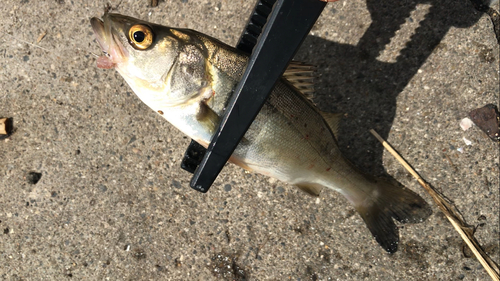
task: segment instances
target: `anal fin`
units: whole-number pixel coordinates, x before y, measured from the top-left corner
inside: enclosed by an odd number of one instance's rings
[[[336,138],[337,138],[338,131],[339,125],[343,115],[342,113],[335,113],[321,112],[321,114],[325,120]]]
[[[324,187],[321,185],[314,183],[309,183],[305,182],[307,183],[301,183],[295,184],[296,187],[310,195],[315,196],[319,196],[319,195],[321,191]]]

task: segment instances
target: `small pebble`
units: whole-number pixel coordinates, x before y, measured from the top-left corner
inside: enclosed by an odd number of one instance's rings
[[[463,118],[460,122],[460,128],[461,126],[462,130],[466,131],[467,130],[471,127],[472,127],[473,123],[471,119],[467,118]]]
[[[41,179],[42,175],[42,173],[34,172],[29,172],[27,176],[26,177],[27,181],[31,184],[37,184],[40,179]]]

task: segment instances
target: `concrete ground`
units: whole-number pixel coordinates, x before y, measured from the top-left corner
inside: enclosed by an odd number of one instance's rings
[[[475,236],[495,261],[499,262],[499,147],[475,126],[464,132],[458,124],[472,110],[490,103],[499,104],[499,47],[490,16],[476,10],[469,0],[451,1],[342,0],[328,5],[298,54],[297,59],[317,65],[318,80],[314,101],[322,110],[345,113],[339,137],[341,148],[348,158],[372,174],[388,173],[433,204],[434,214],[425,223],[401,226],[399,251],[391,255],[384,252],[377,244],[354,209],[339,194],[326,190],[317,198],[307,196],[288,185],[260,175],[248,174],[235,165],[227,165],[207,195],[189,189],[190,174],[180,169],[179,165],[189,140],[142,103],[114,70],[101,70],[96,67],[96,54],[102,54],[92,32],[89,18],[102,15],[108,2],[112,11],[167,25],[195,29],[235,46],[255,1],[232,0],[202,1],[188,0],[160,1],[159,7],[151,8],[148,0],[72,1],[7,1],[0,6],[2,35],[0,42],[0,117],[13,117],[16,132],[0,143],[0,279],[5,280],[296,280],[489,280],[487,273],[463,246],[459,236],[421,188],[367,131],[372,127],[389,140],[423,177],[455,203],[469,224],[478,226]]]

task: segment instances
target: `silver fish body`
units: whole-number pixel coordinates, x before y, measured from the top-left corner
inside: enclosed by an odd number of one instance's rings
[[[401,222],[421,222],[429,216],[432,210],[420,196],[396,182],[373,178],[360,172],[342,156],[334,136],[339,119],[338,115],[320,112],[289,80],[282,78],[276,85],[269,98],[231,157],[230,161],[248,170],[266,175],[294,185],[309,193],[316,195],[325,187],[332,189],[344,195],[357,210],[380,245],[388,252],[396,252],[399,236],[393,218]],[[247,64],[248,56],[215,39],[192,30],[176,29],[150,23],[133,18],[116,14],[105,14],[102,20],[93,17],[91,22],[98,41],[106,55],[98,59],[98,66],[104,68],[115,68],[142,101],[184,133],[206,147],[209,143],[222,115],[233,90],[240,79]]]

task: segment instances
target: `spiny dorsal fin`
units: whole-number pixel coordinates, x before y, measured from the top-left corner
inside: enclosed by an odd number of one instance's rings
[[[321,112],[321,114],[325,120],[336,138],[337,138],[338,130],[340,122],[342,118],[343,113],[335,113]]]
[[[305,64],[300,62],[292,61],[284,72],[283,77],[288,81],[303,94],[307,99],[311,100],[314,89],[314,72],[315,68],[311,65]]]

